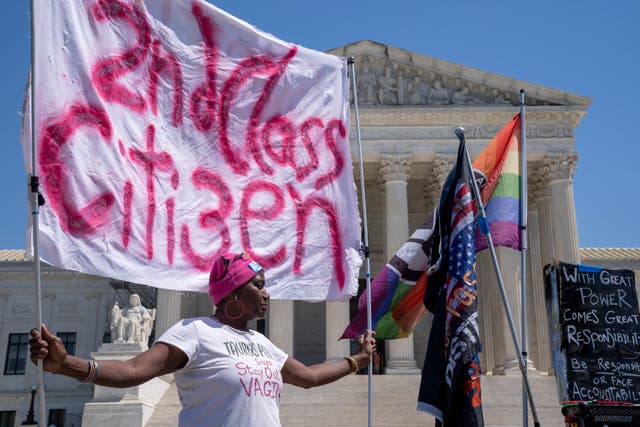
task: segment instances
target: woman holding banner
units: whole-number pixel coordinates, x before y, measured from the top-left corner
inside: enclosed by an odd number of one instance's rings
[[[266,290],[264,272],[261,266],[244,254],[227,253],[218,258],[212,267],[209,283],[209,292],[217,309],[213,316],[181,320],[165,332],[150,349],[127,361],[114,360],[97,362],[68,355],[61,340],[52,334],[42,324],[42,334],[36,329],[31,330],[30,351],[33,364],[41,360],[46,371],[109,387],[132,387],[164,374],[173,373],[182,405],[179,420],[179,426],[279,426],[279,402],[283,382],[306,388],[330,383],[358,370],[362,366],[367,365],[376,348],[374,334],[368,331],[358,338],[359,349],[357,353],[340,360],[307,366],[286,354],[261,334],[247,328],[248,321],[263,317],[268,307],[269,294]]]

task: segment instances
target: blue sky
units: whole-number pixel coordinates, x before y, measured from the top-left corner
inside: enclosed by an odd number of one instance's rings
[[[637,157],[640,153],[639,127],[634,126],[640,122],[640,91],[638,83],[640,29],[636,22],[640,12],[640,2],[614,0],[607,2],[589,0],[578,2],[540,0],[533,2],[484,2],[468,0],[452,2],[416,0],[398,2],[353,0],[312,2],[283,0],[253,1],[224,0],[211,2],[228,12],[282,39],[317,50],[326,50],[361,40],[367,39],[487,71],[590,97],[593,103],[576,131],[576,147],[579,157],[574,186],[580,245],[584,247],[640,247],[640,227],[635,223],[640,210]],[[24,249],[24,237],[27,220],[26,174],[19,141],[20,111],[30,57],[29,0],[13,0],[3,3],[3,21],[0,29],[2,48],[5,59],[0,67],[2,91],[0,106],[0,124],[4,130],[0,163],[3,178],[0,249]]]

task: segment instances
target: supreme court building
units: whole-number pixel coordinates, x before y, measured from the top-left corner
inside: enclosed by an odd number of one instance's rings
[[[640,248],[579,248],[573,187],[574,171],[579,165],[579,144],[573,133],[587,113],[591,98],[436,59],[372,41],[362,41],[329,51],[339,56],[355,58],[369,231],[372,278],[436,206],[444,180],[454,164],[458,145],[453,129],[463,125],[472,159],[519,110],[519,90],[525,89],[528,174],[528,232],[527,299],[529,368],[543,375],[553,375],[543,283],[543,266],[554,260],[636,270],[636,281],[640,272]],[[108,339],[107,312],[117,300],[122,306],[129,291],[141,294],[144,305],[158,309],[154,336],[158,336],[181,318],[212,314],[212,306],[208,295],[151,288],[43,266],[43,317],[50,330],[70,334],[77,356],[86,357]],[[36,383],[35,370],[18,357],[8,370],[8,362],[25,345],[22,335],[34,326],[33,269],[22,251],[0,250],[0,361],[4,362],[0,392],[0,414],[14,413],[15,425],[24,419],[29,403],[28,389]],[[338,339],[354,314],[352,302],[309,303],[300,301],[272,301],[265,324],[259,325],[270,339],[286,352],[308,364],[341,358],[350,352],[351,342]],[[479,325],[484,349],[480,356],[483,374],[500,375],[518,371],[516,356],[488,250],[477,254]],[[384,350],[384,373],[418,375],[423,363],[431,318],[426,315],[409,338],[387,341]],[[92,386],[65,378],[51,377],[47,379],[49,409],[66,410],[65,425],[79,425],[84,404],[92,398]],[[496,248],[516,329],[521,323],[520,253],[509,248]],[[352,110],[350,139],[356,184],[360,189],[355,118]]]

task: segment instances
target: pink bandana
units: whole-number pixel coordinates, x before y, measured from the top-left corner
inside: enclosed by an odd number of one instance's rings
[[[258,273],[263,270],[262,266],[248,257],[245,253],[238,254],[236,253],[225,253],[218,258],[213,265],[211,270],[209,282],[209,292],[216,306],[229,294],[235,289],[245,284],[249,281]]]

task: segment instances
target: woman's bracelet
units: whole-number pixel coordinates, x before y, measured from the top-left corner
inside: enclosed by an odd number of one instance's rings
[[[96,360],[92,358],[91,360],[94,365],[95,370],[93,378],[89,381],[92,383],[94,383],[98,377],[99,370],[99,366],[97,361]]]
[[[93,365],[91,362],[91,360],[87,360],[89,369],[87,376],[81,380],[79,381],[82,383],[87,383],[92,376],[93,372]]]
[[[347,356],[343,358],[346,360],[347,360],[351,369],[352,373],[357,373],[359,370],[359,366],[357,362],[354,358],[350,356]]]
[[[88,360],[89,371],[87,375],[84,379],[80,380],[81,383],[93,383],[97,378],[99,369],[99,365],[95,359],[91,358],[92,359]]]

